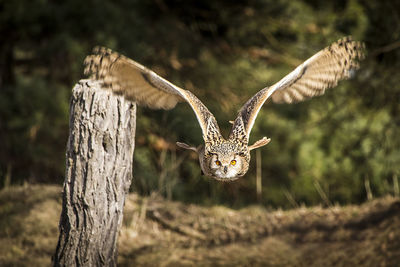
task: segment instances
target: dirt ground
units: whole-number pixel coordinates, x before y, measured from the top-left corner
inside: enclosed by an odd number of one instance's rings
[[[237,211],[221,206],[205,207],[168,201],[157,196],[143,198],[131,193],[126,202],[123,226],[119,238],[119,266],[400,266],[400,199],[391,197],[377,199],[359,206],[331,207],[327,208],[315,207],[304,207],[287,211],[275,210],[271,211],[259,206],[251,206]],[[61,186],[31,186],[11,187],[0,192],[0,266],[50,266],[58,236],[58,222],[61,209]]]

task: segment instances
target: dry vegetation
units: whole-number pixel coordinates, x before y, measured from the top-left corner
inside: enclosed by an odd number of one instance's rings
[[[334,207],[324,209],[320,207],[304,208],[287,211],[270,211],[258,206],[254,206],[239,210],[233,210],[222,206],[204,207],[168,201],[158,197],[142,198],[132,193],[126,203],[123,227],[119,239],[119,266],[300,266],[398,266],[400,259],[400,199],[387,197],[358,206]],[[61,206],[61,188],[56,186],[26,186],[9,188],[0,192],[0,266],[40,266],[49,266],[56,245],[58,233],[57,227]]]

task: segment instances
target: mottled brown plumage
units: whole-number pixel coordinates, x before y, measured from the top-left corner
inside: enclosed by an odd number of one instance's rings
[[[171,109],[179,102],[186,101],[192,108],[201,127],[204,141],[204,146],[197,148],[178,142],[178,146],[195,151],[199,154],[200,165],[203,173],[219,180],[228,181],[234,180],[244,175],[249,167],[250,151],[265,145],[269,143],[270,139],[265,137],[250,146],[248,144],[249,136],[257,115],[265,101],[271,97],[273,102],[280,103],[293,103],[324,94],[325,90],[336,86],[340,80],[349,78],[354,70],[359,68],[359,60],[363,58],[363,44],[348,38],[344,38],[317,53],[275,84],[261,90],[245,103],[234,122],[228,139],[224,139],[214,116],[200,100],[192,93],[176,86],[140,64],[126,57],[105,48],[95,48],[93,55],[89,55],[85,60],[85,73],[90,75],[92,79],[103,81],[103,87],[108,89],[142,105],[155,109]]]

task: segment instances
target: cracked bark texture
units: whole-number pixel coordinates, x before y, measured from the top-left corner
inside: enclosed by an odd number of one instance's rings
[[[60,233],[57,247],[53,260],[54,266],[116,266],[117,260],[117,243],[118,233],[122,222],[124,202],[131,183],[136,121],[136,105],[106,90],[101,89],[101,84],[91,80],[81,80],[73,89],[73,93],[70,104],[70,127],[66,155],[66,175],[64,185],[62,210],[59,227]]]

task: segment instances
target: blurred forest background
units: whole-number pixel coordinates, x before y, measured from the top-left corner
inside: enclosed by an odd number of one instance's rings
[[[255,124],[250,143],[266,135],[273,141],[259,152],[262,174],[262,196],[257,200],[256,187],[256,153],[252,154],[252,165],[248,174],[236,182],[225,184],[200,175],[197,159],[194,155],[176,148],[176,140],[195,145],[202,143],[201,131],[193,113],[188,105],[182,104],[170,112],[138,108],[138,115],[133,190],[144,195],[156,192],[170,199],[202,204],[224,204],[236,207],[261,201],[265,205],[287,207],[301,204],[360,203],[370,198],[390,194],[399,195],[400,136],[400,1],[351,0],[347,1],[300,0],[198,1],[170,0],[133,1],[90,0],[86,1],[28,0],[11,1],[0,0],[0,187],[25,183],[43,183],[62,184],[64,177],[65,151],[68,134],[69,99],[73,85],[83,77],[83,60],[95,45],[101,45],[111,48],[147,66],[174,83],[194,92],[216,116],[225,135],[231,127],[228,121],[233,119],[241,105],[261,88],[273,84],[310,56],[338,39],[349,35],[366,43],[368,55],[354,79],[342,82],[335,89],[327,91],[325,96],[295,105],[279,105],[270,103],[264,106]]]

